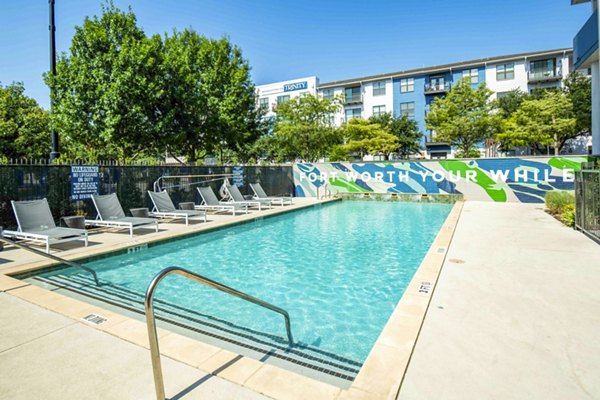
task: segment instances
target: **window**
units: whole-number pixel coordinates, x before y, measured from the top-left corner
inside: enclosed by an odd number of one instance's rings
[[[479,81],[479,73],[478,69],[472,69],[468,70],[464,70],[462,73],[462,77],[467,79],[471,84],[477,84]]]
[[[414,78],[409,78],[405,79],[401,79],[400,82],[400,91],[401,93],[412,92],[414,91]]]
[[[347,103],[352,102],[360,102],[361,100],[361,88],[362,87],[359,86],[355,87],[345,88],[344,94],[345,96],[345,100]]]
[[[373,106],[373,111],[372,115],[374,116],[378,116],[382,115],[386,113],[386,106],[384,105],[381,105],[377,106]]]
[[[415,103],[413,102],[408,102],[406,103],[400,103],[400,115],[402,116],[406,116],[412,118],[415,116]]]
[[[269,104],[269,99],[268,97],[264,97],[259,99],[259,108],[261,111],[265,111],[268,110]]]
[[[345,111],[345,120],[348,121],[354,118],[360,118],[362,117],[361,112],[362,111],[360,107],[356,107],[358,108],[346,108]]]
[[[530,78],[535,79],[540,79],[557,76],[558,72],[556,68],[556,59],[545,59],[547,60],[530,61]]]
[[[332,89],[324,89],[322,92],[324,98],[332,100],[334,97],[334,90]]]
[[[386,93],[386,82],[384,81],[379,81],[381,82],[377,82],[373,83],[373,96],[378,96],[387,94]]]
[[[291,99],[289,95],[282,95],[277,97],[277,104],[279,105]]]
[[[512,92],[510,91],[506,91],[504,92],[498,92],[497,91],[496,96],[498,99],[506,96],[510,94]]]
[[[514,79],[514,63],[507,63],[505,64],[500,64],[496,66],[496,78],[498,81],[505,80],[510,80]]]

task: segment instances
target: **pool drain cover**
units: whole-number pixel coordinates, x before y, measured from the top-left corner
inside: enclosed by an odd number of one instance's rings
[[[95,325],[99,325],[107,321],[108,321],[108,319],[99,315],[95,314],[90,314],[86,316],[81,319],[85,321],[91,323]]]

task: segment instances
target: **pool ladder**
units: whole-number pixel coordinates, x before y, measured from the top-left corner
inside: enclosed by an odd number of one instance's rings
[[[290,319],[288,312],[281,308],[237,290],[190,271],[176,266],[172,266],[164,269],[157,274],[150,284],[146,292],[144,301],[146,318],[149,340],[154,379],[156,395],[156,400],[165,400],[166,398],[161,363],[158,339],[153,304],[153,298],[157,285],[167,276],[173,274],[179,275],[191,280],[219,290],[273,311],[280,314],[284,317],[288,341],[290,347],[293,343]]]

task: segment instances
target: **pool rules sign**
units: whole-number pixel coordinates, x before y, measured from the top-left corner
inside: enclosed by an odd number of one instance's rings
[[[90,199],[92,194],[99,194],[99,185],[100,181],[99,176],[99,166],[71,166],[71,173],[70,177],[71,185],[71,199],[73,201]]]

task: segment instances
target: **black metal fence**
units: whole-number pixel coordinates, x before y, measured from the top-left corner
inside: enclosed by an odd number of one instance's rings
[[[153,184],[160,176],[191,175],[236,174],[235,181],[241,183],[240,191],[250,194],[249,183],[260,182],[267,193],[275,195],[292,195],[294,190],[292,166],[240,166],[236,167],[190,166],[131,166],[99,165],[99,194],[117,193],[126,214],[130,208],[150,207],[147,190],[153,190]],[[10,202],[12,200],[29,200],[47,198],[54,216],[58,220],[61,216],[72,215],[85,215],[90,218],[95,218],[96,213],[91,200],[75,201],[71,200],[71,165],[22,165],[0,165],[0,226],[15,227],[16,223]],[[195,185],[182,184],[176,180],[164,181],[163,187],[167,188],[175,204],[186,201],[193,201],[199,204],[199,196]],[[217,191],[223,182],[212,181],[210,185]],[[211,179],[207,178],[190,179],[194,183]]]
[[[597,241],[600,241],[600,169],[583,169],[575,174],[576,215],[575,227],[580,230]]]

